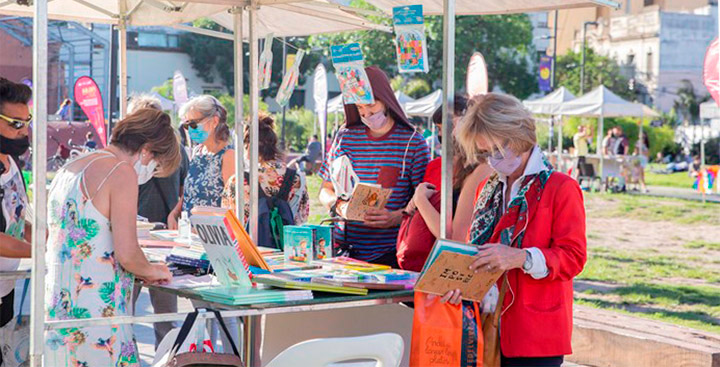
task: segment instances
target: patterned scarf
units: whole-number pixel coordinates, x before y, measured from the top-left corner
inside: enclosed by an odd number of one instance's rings
[[[517,195],[511,199],[507,212],[503,214],[503,193],[505,189],[505,185],[496,173],[491,176],[478,197],[474,212],[474,217],[470,232],[470,244],[481,245],[490,242],[503,215],[510,216],[512,224],[500,231],[500,242],[505,245],[521,248],[525,230],[528,220],[528,203],[534,200],[539,201],[547,181],[555,170],[540,151],[544,167],[540,172],[523,177],[520,188]],[[515,232],[520,229],[518,233]]]

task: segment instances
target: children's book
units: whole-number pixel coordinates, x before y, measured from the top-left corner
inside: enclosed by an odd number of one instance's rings
[[[341,213],[344,218],[351,220],[364,221],[366,213],[372,209],[384,209],[392,193],[392,189],[386,189],[377,184],[373,184],[361,182],[356,185],[349,201],[346,206],[344,206]]]
[[[313,260],[321,260],[333,257],[333,226],[311,225],[305,225],[305,227],[311,228],[314,232]]]
[[[370,104],[374,103],[374,98],[371,85],[368,77],[365,71],[363,54],[359,43],[352,43],[348,44],[331,46],[331,57],[342,92],[344,104]]]
[[[371,290],[397,290],[412,289],[412,284],[408,284],[408,282],[399,281],[395,282],[380,282],[369,280],[348,281],[336,279],[331,279],[319,277],[310,279],[312,283],[322,284],[334,286],[355,288]]]
[[[478,302],[482,302],[483,298],[487,292],[497,281],[504,272],[501,270],[495,270],[491,272],[483,270],[474,271],[469,269],[470,265],[474,262],[475,257],[473,256],[450,251],[442,251],[436,258],[434,262],[425,270],[415,286],[415,290],[438,295],[443,295],[450,290],[460,289],[462,299]]]
[[[389,265],[374,264],[359,260],[346,257],[336,257],[331,259],[319,260],[312,263],[322,266],[327,266],[333,268],[342,268],[348,270],[352,270],[362,272],[369,272],[386,271],[391,269]]]
[[[317,269],[321,267],[320,265],[294,261],[285,261],[285,255],[281,253],[274,255],[266,256],[264,257],[266,261],[270,267],[270,271],[265,273],[278,273],[288,271],[295,271],[304,270]]]
[[[436,260],[440,253],[447,251],[472,256],[478,253],[477,246],[473,245],[444,239],[438,239],[432,249],[421,272],[424,273]]]
[[[193,209],[193,216],[196,213],[201,213],[207,215],[223,216],[226,224],[231,231],[231,235],[237,240],[237,246],[247,261],[248,264],[269,271],[270,269],[269,265],[265,262],[260,250],[251,239],[249,235],[239,221],[233,211],[227,209],[201,206]]]
[[[202,298],[208,301],[229,305],[240,305],[264,303],[274,303],[312,299],[313,297],[311,290],[290,290],[260,289],[252,287],[224,287],[213,286],[209,287],[204,287],[194,288],[194,291],[198,293]]]
[[[311,262],[313,258],[313,249],[315,241],[314,232],[311,228],[300,226],[283,226],[284,236],[283,242],[284,248],[284,257],[286,262],[293,261],[307,263]]]
[[[197,233],[201,239],[208,257],[213,267],[215,274],[222,285],[228,287],[238,286],[239,287],[250,287],[251,285],[249,269],[243,253],[238,246],[238,242],[225,215],[219,215],[215,213],[204,212],[201,210],[193,210],[190,219],[193,228]]]
[[[291,289],[299,289],[323,292],[348,294],[357,295],[367,295],[368,291],[367,289],[356,288],[321,284],[309,282],[297,281],[290,280],[280,276],[272,274],[267,275],[259,275],[253,278],[253,281],[258,283],[280,288]]]

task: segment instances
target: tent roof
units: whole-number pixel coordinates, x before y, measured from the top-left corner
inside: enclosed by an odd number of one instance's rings
[[[335,113],[344,112],[344,106],[342,96],[342,94],[339,95],[329,100],[327,104],[327,112],[330,113]]]
[[[557,114],[557,112],[563,104],[576,98],[566,87],[560,87],[551,93],[543,97],[537,99],[524,101],[523,103],[533,114],[545,114],[550,115]]]
[[[720,119],[720,108],[714,100],[710,100],[705,102],[700,105],[700,115],[701,119]]]
[[[596,6],[604,6],[619,7],[615,1],[603,0],[494,0],[490,1],[486,0],[456,0],[456,15],[463,15],[501,14],[518,13],[523,13],[536,11]],[[443,15],[443,0],[416,0],[411,4],[422,4],[425,15]],[[407,0],[366,0],[370,3],[386,12],[391,13],[393,7],[408,5]]]
[[[227,9],[228,5],[221,5],[175,2],[173,7],[169,1],[155,0],[53,0],[48,2],[48,15],[50,19],[85,22],[118,24],[120,19],[119,13],[128,13],[127,25],[166,25],[189,22],[198,18],[212,15]],[[0,2],[0,14],[33,17],[33,6],[16,5],[13,0],[9,2]]]
[[[407,116],[413,116],[430,117],[438,107],[442,105],[442,90],[438,89],[430,94],[420,98],[414,101],[406,103],[404,106]]]
[[[139,26],[148,25],[171,25],[190,22],[201,17],[209,17],[232,31],[232,16],[228,10],[233,6],[244,5],[246,1],[206,0],[179,0],[173,1],[159,0],[52,0],[48,2],[48,14],[50,19],[85,22],[118,24],[122,14],[127,14],[127,24]],[[273,1],[260,1],[258,31],[262,35],[272,32],[277,36],[295,36],[367,29],[379,29],[390,31],[389,27],[375,25],[363,18],[345,10],[327,0],[298,0],[294,3]],[[33,17],[33,7],[15,4],[14,0],[0,2],[0,14]],[[248,13],[244,12],[244,35],[248,34]]]
[[[572,116],[602,117],[656,117],[658,114],[643,104],[631,102],[625,100],[615,94],[604,86],[600,86],[590,92],[569,102],[564,103],[558,110],[557,114]]]

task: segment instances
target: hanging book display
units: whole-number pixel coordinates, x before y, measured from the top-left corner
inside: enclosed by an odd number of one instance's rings
[[[274,33],[269,33],[265,38],[263,50],[260,56],[259,67],[259,82],[260,90],[268,89],[270,85],[271,73],[272,69],[273,57],[272,49],[273,39]]]
[[[295,57],[295,61],[291,67],[289,68],[284,76],[282,83],[278,91],[276,98],[276,102],[282,107],[286,107],[298,82],[299,74],[300,76],[299,68],[303,59],[304,55],[304,50],[299,50]]]
[[[331,47],[332,60],[342,92],[344,104],[370,104],[374,103],[371,85],[364,68],[364,61],[362,52],[359,43],[350,43],[352,44],[336,45]]]
[[[428,72],[427,47],[427,39],[425,34],[424,23],[423,9],[422,5],[412,5],[408,6],[393,7],[393,17],[397,55],[398,68],[400,72]]]

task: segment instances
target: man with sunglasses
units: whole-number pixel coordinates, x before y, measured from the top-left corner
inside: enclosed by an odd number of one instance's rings
[[[31,256],[30,235],[30,224],[25,219],[28,202],[25,185],[17,158],[29,149],[28,127],[32,118],[28,105],[32,92],[28,86],[12,82],[0,76],[0,271],[12,271],[17,269],[20,262],[19,258]],[[14,317],[14,296],[15,280],[0,281],[0,327],[4,326]],[[0,354],[0,366],[3,358]]]

